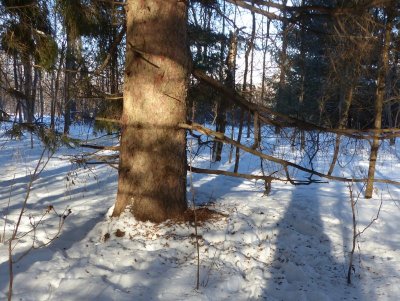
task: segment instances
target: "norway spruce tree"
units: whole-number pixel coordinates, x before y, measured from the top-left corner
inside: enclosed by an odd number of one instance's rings
[[[187,5],[185,1],[165,0],[148,0],[144,1],[128,0],[125,5],[127,22],[126,55],[122,127],[118,189],[117,198],[113,215],[118,217],[128,206],[136,219],[158,222],[181,215],[186,210],[186,142],[185,131],[178,128],[177,124],[186,120],[186,99],[188,77],[189,51],[187,45]]]

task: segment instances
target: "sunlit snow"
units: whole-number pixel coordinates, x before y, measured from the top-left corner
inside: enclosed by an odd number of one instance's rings
[[[347,184],[336,182],[297,186],[284,182],[273,182],[270,195],[264,195],[264,183],[215,175],[193,174],[194,197],[198,206],[205,204],[224,215],[199,226],[200,244],[200,288],[196,290],[196,249],[193,224],[180,223],[153,224],[149,222],[137,222],[128,211],[118,219],[110,217],[117,190],[117,170],[107,165],[79,166],[70,162],[71,156],[88,150],[62,147],[54,155],[33,185],[19,231],[18,243],[14,249],[14,289],[13,300],[61,300],[65,301],[88,300],[104,301],[113,300],[286,300],[322,301],[327,300],[400,300],[400,187],[378,185],[373,199],[367,200],[360,196],[357,202],[358,230],[363,230],[377,214],[381,199],[383,203],[378,219],[359,238],[356,249],[351,286],[346,281],[349,256],[352,242],[352,217]],[[0,234],[0,300],[6,300],[8,289],[8,245],[5,241],[10,237],[27,191],[27,185],[42,150],[40,142],[34,139],[34,148],[30,150],[30,135],[26,134],[21,140],[11,140],[2,134],[0,149]],[[368,166],[368,153],[348,144],[348,154],[340,156],[341,167],[336,170],[338,176],[362,176]],[[376,177],[400,180],[397,146],[384,146],[381,155]],[[223,163],[209,163],[209,149],[203,149],[202,155],[193,159],[197,167],[233,170],[233,164],[227,162],[229,147],[225,147]],[[239,171],[259,174],[260,159],[248,154],[242,154]],[[57,239],[47,246],[41,247],[57,234],[60,218],[53,212],[46,215],[34,232],[32,227],[51,205],[60,216],[71,210]],[[72,132],[81,139],[93,138],[88,128],[76,125]],[[317,167],[327,170],[331,155],[326,153],[317,160]],[[287,152],[287,159],[303,163],[301,153]],[[116,144],[117,138],[102,137],[90,142]],[[19,259],[33,244],[38,247]],[[355,197],[362,185],[353,185]],[[277,153],[285,151],[277,147],[273,150]],[[187,199],[191,199],[190,184]],[[298,179],[303,175],[296,172]]]

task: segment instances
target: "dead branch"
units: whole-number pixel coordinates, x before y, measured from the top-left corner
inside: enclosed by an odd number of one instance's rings
[[[98,121],[96,120],[100,121],[104,121],[108,122],[117,123],[121,124],[121,121],[118,119],[113,119],[100,117],[96,117],[95,120]]]
[[[266,16],[267,17],[272,20],[279,20],[281,21],[288,20],[288,18],[286,18],[277,14],[267,11],[267,9],[263,9],[253,6],[249,4],[244,1],[236,0],[227,0],[227,2],[246,9],[254,12],[260,15]]]
[[[113,155],[97,155],[94,153],[90,153],[88,154],[84,154],[80,156],[73,156],[73,157],[70,161],[79,165],[93,165],[106,164],[113,168],[118,170],[118,164],[119,154]]]
[[[386,5],[389,0],[378,0],[366,1],[356,6],[343,6],[331,7],[320,5],[313,5],[291,6],[277,3],[272,1],[258,0],[226,0],[227,2],[243,8],[255,13],[265,16],[272,20],[288,21],[295,22],[296,18],[304,14],[319,16],[328,15],[333,16],[343,14],[354,14],[359,13],[360,10],[365,10],[374,7],[380,7]],[[295,17],[288,18],[269,11],[270,8],[276,9],[283,11],[289,12]],[[259,6],[254,6],[255,4]]]
[[[350,129],[336,129],[323,127],[279,113],[267,107],[260,104],[255,104],[248,101],[242,96],[228,88],[220,82],[209,76],[204,72],[195,68],[192,72],[194,77],[214,88],[224,95],[228,101],[247,109],[253,114],[258,113],[260,121],[266,124],[269,124],[278,127],[296,127],[301,129],[310,131],[314,130],[324,132],[343,135],[355,139],[370,139],[376,137],[379,133],[379,139],[382,140],[400,136],[400,129],[396,128],[388,129],[366,129],[362,130]]]
[[[106,150],[119,151],[120,147],[118,146],[103,146],[99,145],[85,144],[80,144],[80,147],[90,148],[95,149],[102,150]]]
[[[124,25],[121,30],[116,37],[116,38],[111,46],[108,54],[107,55],[106,59],[105,59],[100,67],[94,71],[94,75],[100,75],[100,74],[108,65],[112,57],[113,53],[115,53],[116,50],[118,46],[121,42],[126,32],[126,25]]]
[[[228,176],[233,177],[242,178],[252,180],[263,180],[268,182],[275,181],[288,182],[288,181],[294,185],[307,185],[313,183],[328,183],[317,180],[293,180],[289,178],[282,178],[271,176],[256,175],[250,174],[238,173],[220,170],[206,169],[205,169],[187,166],[188,170],[190,170],[195,173],[206,174],[211,174]]]
[[[227,171],[220,170],[206,169],[199,168],[197,167],[189,166],[186,168],[192,172],[202,174],[208,174],[223,175],[233,177],[242,178],[252,180],[254,179],[259,180],[276,180],[285,181],[281,179],[276,177],[257,175],[247,174],[231,172]]]
[[[363,178],[355,179],[336,176],[328,175],[299,165],[291,162],[268,155],[239,143],[236,141],[227,137],[222,133],[216,132],[210,129],[206,128],[199,124],[195,123],[189,124],[181,123],[177,126],[183,129],[194,130],[218,140],[222,142],[230,144],[235,146],[245,151],[263,159],[280,164],[284,168],[291,167],[302,171],[319,177],[337,181],[342,182],[366,182],[368,178]],[[374,179],[374,182],[381,183],[386,183],[400,186],[400,182],[392,180],[386,179]]]
[[[363,230],[359,231],[358,235],[360,235],[364,233],[368,228],[372,226],[373,223],[379,219],[379,216],[382,208],[383,202],[382,196],[381,195],[381,199],[379,207],[376,215],[368,224]]]

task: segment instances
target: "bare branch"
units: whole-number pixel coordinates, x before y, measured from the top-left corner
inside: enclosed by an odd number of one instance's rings
[[[259,104],[255,104],[248,101],[242,96],[228,88],[218,81],[209,76],[203,71],[196,69],[192,71],[193,76],[217,90],[225,96],[227,100],[249,110],[254,114],[256,111],[259,115],[259,119],[263,122],[278,127],[297,127],[304,130],[314,130],[342,135],[356,139],[370,139],[375,137],[379,133],[379,139],[381,140],[400,136],[400,129],[396,128],[388,129],[367,129],[363,130],[347,129],[333,129],[320,126],[279,113],[265,106]]]
[[[106,150],[119,151],[120,147],[118,146],[103,146],[99,145],[85,144],[80,144],[80,147],[90,148],[95,149],[102,150]]]
[[[280,164],[284,168],[291,167],[302,171],[319,177],[337,181],[342,182],[360,182],[362,183],[367,181],[367,178],[354,179],[329,175],[307,168],[291,162],[268,155],[241,144],[234,140],[227,137],[222,133],[216,132],[210,129],[206,128],[199,124],[195,123],[189,124],[181,123],[177,126],[183,129],[194,130],[204,134],[218,140],[235,146],[247,152],[264,159],[273,162]],[[400,182],[387,179],[374,179],[374,182],[381,183],[386,183],[400,186]]]

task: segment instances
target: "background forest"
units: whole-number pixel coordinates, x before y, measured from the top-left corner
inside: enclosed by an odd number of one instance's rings
[[[400,293],[397,284],[400,276],[398,220],[400,191],[399,163],[400,85],[400,2],[395,0],[146,0],[0,0],[0,162],[4,171],[0,178],[0,268],[0,292],[0,298],[28,300],[230,300],[373,300],[396,300]]]
[[[215,124],[217,132],[224,133],[228,125],[240,127],[238,137],[230,137],[240,142],[242,134],[250,138],[250,132],[256,131],[257,141],[261,139],[260,122],[275,125],[277,133],[282,128],[296,126],[300,131],[314,129],[372,139],[371,162],[376,158],[380,139],[387,138],[394,143],[399,121],[399,23],[399,4],[395,1],[344,1],[306,0],[289,2],[285,1],[189,1],[188,32],[193,63],[187,103],[189,120]],[[124,1],[63,1],[3,0],[1,4],[0,103],[2,119],[15,124],[14,130],[23,125],[33,128],[46,124],[51,129],[68,134],[70,125],[75,122],[93,123],[96,131],[116,132],[121,114],[125,56],[126,33]],[[256,109],[244,109],[231,101],[223,89],[239,94]],[[217,141],[213,146],[213,160],[220,161],[222,143]],[[259,105],[271,110],[267,120],[254,113]],[[330,175],[336,162],[341,136],[337,134]],[[206,80],[201,80],[201,74],[217,80],[224,88],[218,90]],[[371,166],[367,177],[373,178],[375,166]],[[368,185],[366,195],[371,196],[372,182]],[[299,137],[304,147],[304,138]]]

